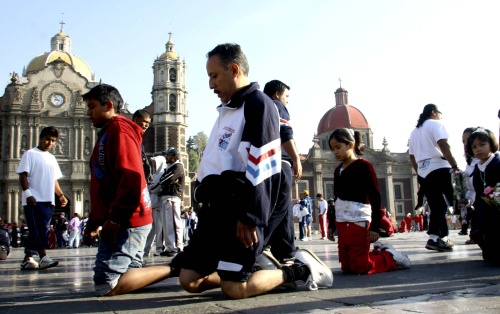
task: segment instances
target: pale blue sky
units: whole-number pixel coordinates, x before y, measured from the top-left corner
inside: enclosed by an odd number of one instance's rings
[[[452,148],[458,160],[462,161],[461,133],[465,127],[482,125],[498,134],[498,92],[500,69],[498,35],[500,28],[500,0],[413,0],[237,1],[95,1],[69,1],[1,0],[0,7],[1,42],[0,57],[0,84],[5,87],[9,82],[8,73],[19,72],[36,56],[50,50],[50,38],[59,31],[61,19],[65,22],[64,31],[72,38],[72,53],[85,60],[99,79],[118,88],[132,111],[151,104],[152,66],[155,58],[164,52],[169,30],[173,32],[174,49],[188,64],[187,76],[189,119],[188,136],[202,131],[209,135],[220,99],[209,89],[205,65],[207,52],[220,43],[235,42],[241,45],[249,60],[251,81],[258,81],[262,87],[270,79],[279,79],[291,86],[289,106],[299,151],[307,154],[319,120],[327,110],[335,105],[334,91],[339,87],[339,76],[349,93],[349,103],[363,112],[373,130],[375,148],[382,148],[383,137],[387,139],[391,152],[406,151],[407,140],[425,104],[434,102],[443,113],[443,119],[449,129]]]

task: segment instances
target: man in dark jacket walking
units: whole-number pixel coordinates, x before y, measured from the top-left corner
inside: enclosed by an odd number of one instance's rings
[[[68,221],[65,217],[65,213],[61,212],[58,220],[55,226],[56,235],[57,239],[57,244],[58,248],[63,248],[67,246],[68,235],[67,234],[68,225]]]
[[[184,178],[184,167],[182,163],[179,159],[179,153],[174,147],[170,147],[169,149],[163,152],[167,161],[167,167],[159,182],[161,189],[160,195],[162,200],[163,206],[161,213],[162,226],[164,227],[165,241],[166,250],[160,254],[166,256],[173,256],[183,250],[183,232],[184,226],[181,217],[181,203],[183,194]]]

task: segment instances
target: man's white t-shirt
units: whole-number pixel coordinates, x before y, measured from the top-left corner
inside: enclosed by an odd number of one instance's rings
[[[59,166],[55,157],[47,151],[42,151],[36,147],[27,151],[23,154],[19,165],[16,172],[20,174],[24,172],[28,173],[29,190],[37,202],[50,202],[55,206],[55,181],[63,176]],[[22,206],[27,206],[26,197],[23,190],[22,197]]]
[[[318,214],[321,215],[325,214],[327,210],[328,206],[328,204],[326,200],[323,200],[319,202],[319,210]]]
[[[417,163],[417,168],[418,175],[425,178],[429,173],[437,169],[450,167],[450,165],[446,159],[443,159],[443,155],[437,142],[442,139],[448,139],[449,135],[444,125],[440,120],[429,119],[424,122],[422,126],[413,130],[410,136],[409,145],[409,154],[414,156],[415,160]]]

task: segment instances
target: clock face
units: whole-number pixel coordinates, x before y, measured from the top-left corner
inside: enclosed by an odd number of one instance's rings
[[[58,93],[54,93],[51,97],[51,103],[55,106],[59,106],[63,105],[65,100],[63,95],[62,95]]]

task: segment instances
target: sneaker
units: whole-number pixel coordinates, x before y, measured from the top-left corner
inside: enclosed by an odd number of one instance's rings
[[[303,241],[309,241],[309,238],[308,237],[304,237],[304,238],[298,240]]]
[[[445,241],[444,241],[441,239],[438,240],[439,244],[443,250],[452,250],[455,244],[448,239]]]
[[[278,260],[268,251],[263,251],[259,256],[256,261],[256,263],[260,266],[262,270],[270,270],[281,269],[282,267]]]
[[[59,263],[58,261],[54,261],[52,258],[47,255],[46,255],[40,260],[39,267],[40,270],[49,268],[57,266]]]
[[[426,244],[425,248],[429,250],[438,250],[438,241],[434,241],[431,239],[429,239]]]
[[[411,262],[408,256],[407,255],[397,251],[394,249],[386,249],[385,251],[389,252],[391,254],[399,269],[406,269],[410,267],[411,266]]]
[[[468,233],[467,232],[463,232],[461,231],[457,234],[460,235],[468,235]]]
[[[264,250],[262,253],[257,259],[256,263],[260,266],[262,270],[271,270],[282,269],[282,264],[269,252],[271,251]],[[297,289],[297,285],[295,282],[285,283],[284,283],[279,286],[288,289],[293,290]]]
[[[295,264],[295,257],[291,257],[293,258],[283,258],[279,260],[279,262],[281,265],[282,266],[290,266],[294,264]]]
[[[327,266],[312,252],[308,250],[304,249],[299,249],[296,253],[295,258],[303,263],[308,267],[311,272],[307,279],[305,283],[309,290],[316,290],[319,288],[327,288],[332,286],[334,278],[331,269]]]
[[[466,240],[465,243],[466,245],[475,244],[476,244],[473,240],[469,239],[470,240]]]
[[[39,269],[39,264],[32,258],[34,257],[29,257],[27,260],[22,263],[21,264],[21,270],[30,270]]]

